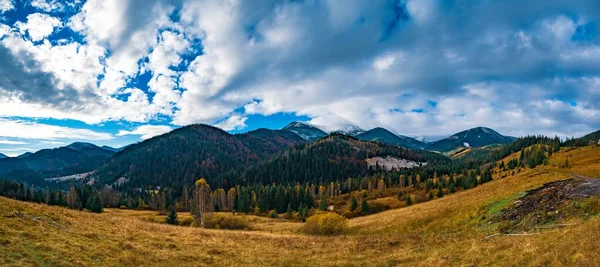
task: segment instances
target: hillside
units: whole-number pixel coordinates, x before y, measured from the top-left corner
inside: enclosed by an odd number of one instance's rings
[[[207,230],[197,228],[174,226],[151,222],[152,212],[108,210],[101,215],[0,198],[0,242],[4,249],[0,249],[0,265],[56,265],[165,266],[203,265],[284,266],[388,266],[403,265],[446,266],[450,265],[485,266],[593,266],[600,261],[597,244],[600,234],[600,220],[598,216],[586,218],[572,217],[565,226],[530,229],[517,235],[497,235],[502,224],[490,220],[527,191],[538,188],[549,182],[567,179],[575,173],[587,176],[600,175],[600,147],[587,147],[573,150],[564,149],[553,155],[548,166],[526,169],[517,174],[493,181],[477,188],[460,192],[424,203],[349,220],[349,230],[340,237],[315,237],[296,232],[303,225],[280,219],[261,218],[256,221],[251,217],[253,228],[249,231]],[[572,164],[571,169],[561,169],[554,164],[569,158]]]
[[[413,149],[422,149],[427,145],[420,141],[410,137],[395,134],[383,128],[378,127],[357,135],[355,137],[361,140],[374,141],[381,142],[390,145],[400,146]]]
[[[290,142],[299,143],[303,143],[307,142],[303,138],[291,131],[285,130],[273,130],[262,128],[256,130],[245,133],[246,136],[247,135],[258,137],[269,138],[278,138],[283,139]],[[240,135],[244,135],[244,134],[238,134]]]
[[[296,133],[299,136],[308,141],[312,141],[327,136],[328,134],[320,129],[314,126],[307,123],[301,122],[293,122],[281,129]]]
[[[32,153],[14,158],[10,158],[0,159],[0,176],[8,178],[36,183],[41,183],[43,178],[47,178],[91,171],[102,164],[108,159],[113,156],[115,152],[87,143],[74,143],[68,146],[51,149],[45,149]]]
[[[457,133],[449,137],[429,144],[426,149],[433,151],[446,152],[454,150],[463,147],[481,147],[496,144],[508,144],[514,141],[517,138],[502,135],[492,129],[484,127],[477,127]]]
[[[223,185],[228,181],[232,182],[247,166],[251,165],[304,141],[297,136],[284,131],[258,130],[250,133],[233,135],[214,127],[200,124],[183,127],[167,133],[130,146],[117,154],[98,170],[96,174],[99,183],[111,184],[121,177],[129,179],[128,186],[168,186],[174,188],[180,188],[186,183],[190,184],[200,177],[206,177],[212,185]]]
[[[0,159],[8,158],[9,157],[4,154],[0,153]]]
[[[256,183],[270,184],[274,182],[279,183],[293,183],[298,182],[325,183],[342,180],[351,177],[367,176],[370,172],[366,159],[373,157],[384,157],[388,156],[413,161],[419,163],[449,162],[449,158],[429,152],[409,149],[376,142],[364,141],[348,136],[334,134],[322,139],[296,148],[276,156],[272,159],[249,168],[244,174],[245,181],[251,184]]]
[[[569,139],[565,141],[565,145],[572,146],[584,146],[590,144],[600,144],[600,129],[599,131],[593,132],[582,137],[578,138]]]

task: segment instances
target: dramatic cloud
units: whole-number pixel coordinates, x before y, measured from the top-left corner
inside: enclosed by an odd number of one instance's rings
[[[136,128],[135,130],[131,131],[122,130],[117,133],[117,136],[135,135],[139,135],[143,139],[148,139],[152,137],[166,133],[172,130],[172,128],[168,126],[148,125],[144,125]]]
[[[488,126],[510,135],[538,134],[574,136],[600,129],[600,6],[599,1],[515,1],[445,1],[422,0],[349,1],[89,0],[84,3],[76,1],[34,0],[29,3],[37,11],[24,17],[12,15],[0,22],[0,111],[0,117],[32,117],[77,120],[92,125],[110,122],[123,122],[117,136],[140,135],[144,138],[190,123],[206,123],[237,131],[254,126],[252,117],[263,115],[267,121],[275,114],[293,114],[329,130],[353,123],[365,129],[382,126],[401,134],[423,137],[447,135],[474,126]],[[0,0],[0,11],[10,15],[15,8],[12,1]],[[131,130],[130,122],[167,126]]]

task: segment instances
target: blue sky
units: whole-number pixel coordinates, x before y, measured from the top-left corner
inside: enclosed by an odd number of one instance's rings
[[[307,121],[330,131],[352,124],[365,129],[381,126],[400,134],[429,139],[448,135],[471,127],[488,126],[508,135],[540,134],[565,136],[577,136],[600,129],[600,3],[596,1],[529,0],[525,1],[436,1],[432,0],[330,1],[112,0],[0,0],[0,153],[11,155],[81,141],[118,147],[145,139],[191,123],[207,123],[235,133],[261,128],[280,128],[294,120]]]

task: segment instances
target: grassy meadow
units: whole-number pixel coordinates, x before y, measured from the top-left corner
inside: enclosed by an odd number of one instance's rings
[[[574,174],[600,178],[600,147],[585,147],[563,151],[552,156],[547,165],[521,171],[468,190],[416,205],[391,210],[367,216],[350,219],[348,230],[341,236],[327,237],[306,235],[300,232],[303,223],[245,215],[249,223],[249,231],[211,230],[162,224],[165,218],[152,211],[140,211],[107,209],[101,214],[96,214],[0,198],[0,265],[5,266],[221,266],[393,266],[401,265],[420,266],[596,266],[600,259],[600,218],[571,218],[569,227],[527,230],[527,235],[510,236],[497,234],[499,225],[489,219],[529,190],[537,188],[546,183],[570,178]],[[559,167],[567,158],[571,168]],[[179,213],[180,220],[192,215]]]

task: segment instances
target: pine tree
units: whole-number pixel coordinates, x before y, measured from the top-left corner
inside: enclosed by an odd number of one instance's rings
[[[320,201],[319,204],[319,210],[326,211],[328,208],[328,201],[326,197],[327,196],[322,196]]]
[[[442,188],[438,188],[437,195],[438,198],[440,198],[444,196],[444,194]]]
[[[293,212],[291,204],[288,204],[287,210],[286,215],[287,213],[287,218],[292,218],[292,214]]]
[[[358,205],[356,198],[353,196],[352,195],[351,202],[349,209],[352,213],[353,212],[357,209]]]
[[[370,209],[369,205],[366,199],[366,198],[363,197],[361,204],[361,211],[363,214],[367,214],[369,213],[369,209]]]
[[[406,205],[409,206],[413,205],[412,204],[412,201],[410,195],[411,194],[407,195],[406,201]]]
[[[86,203],[87,207],[91,212],[98,213],[102,213],[103,211],[103,207],[100,199],[97,193],[93,193],[88,199]]]
[[[171,206],[170,209],[170,211],[166,219],[166,223],[168,224],[175,225],[179,225],[179,222],[177,212],[175,208],[176,207]]]

